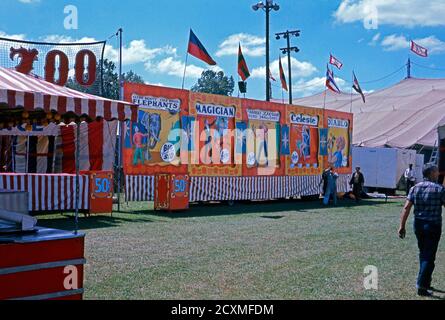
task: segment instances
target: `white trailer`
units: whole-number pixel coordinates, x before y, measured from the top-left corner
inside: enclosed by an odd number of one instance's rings
[[[422,181],[422,169],[424,161],[424,156],[421,154],[417,154],[415,150],[392,148],[385,148],[353,147],[352,150],[353,168],[360,166],[365,178],[365,187],[387,189],[396,189],[400,180],[409,164],[415,164],[416,180],[418,181]]]

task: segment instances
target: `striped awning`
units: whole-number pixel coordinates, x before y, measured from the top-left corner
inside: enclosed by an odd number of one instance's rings
[[[91,118],[102,117],[106,120],[116,119],[137,121],[138,106],[125,102],[112,100],[96,96],[53,84],[39,78],[32,76],[23,74],[11,69],[0,67],[0,104],[5,104],[11,108],[22,107],[26,110],[31,111],[35,110],[54,111],[60,114],[72,112],[79,116],[86,114]]]

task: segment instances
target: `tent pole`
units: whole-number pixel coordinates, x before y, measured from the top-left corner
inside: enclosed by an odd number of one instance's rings
[[[76,167],[75,188],[75,218],[75,232],[73,233],[77,234],[78,232],[78,224],[79,204],[79,164],[80,144],[80,123],[76,123],[76,133],[77,131],[76,142],[75,163]]]
[[[118,157],[117,188],[117,211],[120,212],[120,204],[121,182],[121,173],[122,151],[122,147],[121,149],[122,141],[122,121],[119,121],[118,124],[119,136],[117,150],[118,148]],[[122,37],[123,29],[121,28],[118,30],[119,34],[119,97],[121,101],[124,99],[123,92],[123,82],[122,65],[123,41]]]

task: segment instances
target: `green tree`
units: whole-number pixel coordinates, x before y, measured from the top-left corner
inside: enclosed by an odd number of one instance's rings
[[[227,96],[231,96],[234,90],[234,80],[232,76],[229,77],[225,76],[223,71],[216,72],[211,70],[207,70],[202,72],[201,76],[198,80],[196,84],[190,90],[196,92],[209,93],[223,95]]]
[[[116,65],[115,63],[107,59],[103,60],[103,90],[101,96],[111,99],[115,100],[119,100],[119,76]],[[71,77],[68,79],[67,86],[68,87],[75,90],[91,94],[96,94],[97,96],[100,92],[100,72],[98,71],[96,77],[96,81],[94,85],[90,87],[85,87],[80,85]],[[128,72],[123,74],[123,78],[124,82],[145,83],[143,78],[131,70]],[[97,70],[100,70],[99,65]]]

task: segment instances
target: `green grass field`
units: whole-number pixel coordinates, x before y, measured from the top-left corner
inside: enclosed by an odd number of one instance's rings
[[[86,232],[86,248],[85,299],[417,299],[415,292],[415,280],[418,269],[416,240],[412,230],[411,217],[405,241],[396,237],[402,201],[369,200],[359,205],[341,200],[336,208],[324,208],[318,202],[282,201],[241,203],[231,207],[220,204],[195,205],[187,212],[171,214],[157,214],[145,203],[134,203],[129,206],[122,206],[124,213],[80,219],[80,228]],[[445,290],[445,246],[442,240],[439,250],[433,286]],[[71,230],[73,226],[73,219],[60,216],[40,216],[39,225]],[[378,290],[364,290],[364,268],[368,265],[375,265],[379,272]]]

